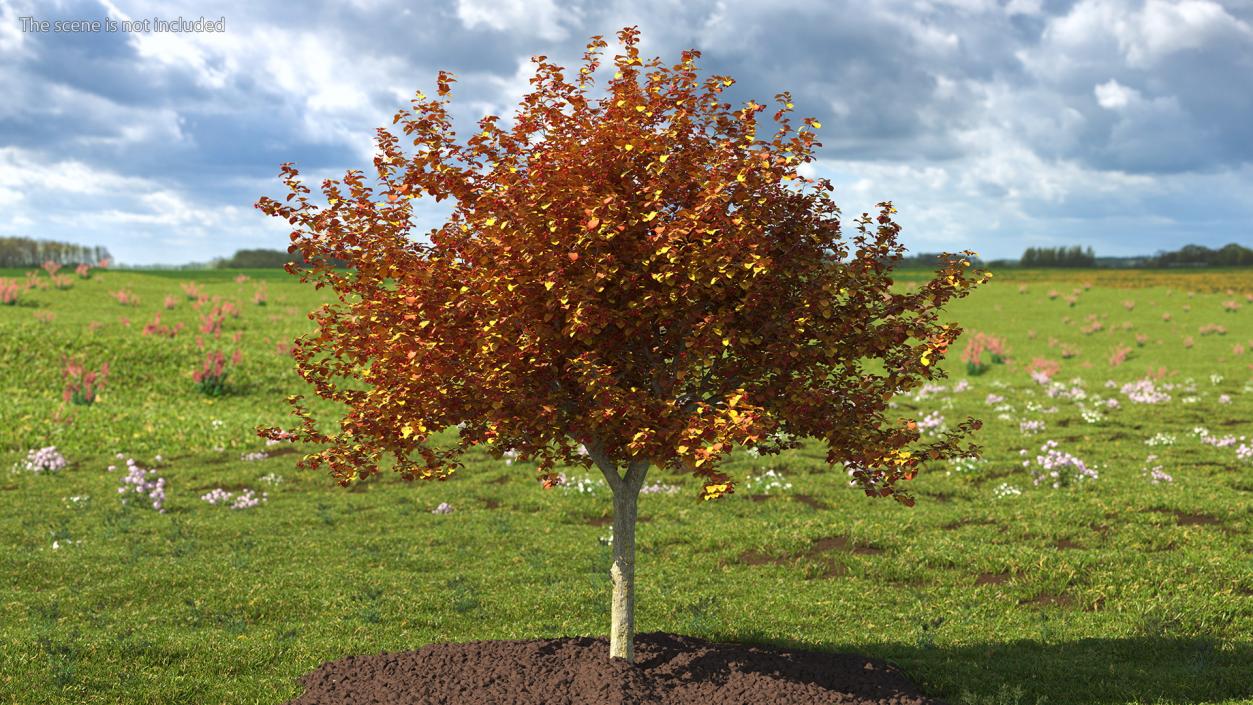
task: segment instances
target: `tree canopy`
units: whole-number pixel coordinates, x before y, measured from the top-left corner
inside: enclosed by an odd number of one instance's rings
[[[913,502],[896,484],[926,462],[975,451],[960,444],[979,423],[970,419],[924,443],[914,422],[889,412],[890,398],[943,375],[936,366],[961,329],[939,320],[942,306],[987,277],[962,256],[947,255],[934,278],[910,293],[893,289],[892,269],[903,253],[891,202],[854,220],[855,232],[847,237],[828,180],[803,177],[797,168],[813,159],[819,122],[809,117],[793,128],[789,93],[775,95],[774,133],[765,137],[758,117],[767,106],[751,101],[736,111],[718,96],[734,82],[726,75],[698,79],[694,49],[673,66],[639,59],[637,30],[618,33],[626,53],[615,57],[606,96],[594,101],[588,96],[606,41],[594,36],[573,83],[543,55],[510,128],[488,115],[464,144],[458,143],[446,106],[455,76],[439,72],[437,97],[418,96],[392,120],[404,137],[379,128],[372,184],[359,170],[321,184],[325,205],[315,203],[293,164],[282,165],[287,200],[261,198],[257,208],[293,224],[291,251],[302,256],[287,269],[338,297],[313,314],[319,330],[299,340],[293,351],[300,373],[320,395],[347,407],[334,432],[320,429],[297,395],[290,400],[302,423],[290,435],[322,447],[300,461],[303,468],[326,464],[342,484],[376,472],[387,456],[405,478],[445,478],[459,467],[458,454],[479,443],[534,463],[549,484],[557,462],[618,467],[642,462],[701,476],[706,500],[733,492],[734,481],[716,468],[736,445],[777,453],[780,438],[816,438],[825,445],[827,462],[847,464],[866,493]],[[421,239],[411,237],[412,201],[425,197],[456,202],[448,220]],[[454,447],[434,447],[432,433],[460,425]],[[335,271],[332,259],[352,262],[352,271]],[[288,437],[278,429],[263,429],[268,437]]]

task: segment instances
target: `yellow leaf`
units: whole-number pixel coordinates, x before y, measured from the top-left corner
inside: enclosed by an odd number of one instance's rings
[[[543,283],[546,289],[546,290],[550,290],[554,287],[555,283],[551,281],[547,281]]]
[[[816,129],[821,128],[821,125],[822,126],[820,122],[816,120],[812,122],[812,126]]]
[[[486,226],[490,227],[494,225],[497,219],[493,217],[486,219],[485,224]]]
[[[625,145],[625,149],[626,151],[630,151],[634,148],[633,144],[629,143]]]
[[[656,211],[652,211],[643,217],[643,221],[647,222],[651,221],[656,218],[658,214]]]
[[[401,428],[401,432],[402,438],[408,439],[413,433],[413,429],[410,425],[406,425]]]
[[[662,155],[658,157],[658,159],[661,163],[665,163],[668,159],[668,155]]]

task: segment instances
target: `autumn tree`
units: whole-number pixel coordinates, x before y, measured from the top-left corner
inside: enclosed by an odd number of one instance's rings
[[[843,464],[866,494],[913,503],[898,482],[913,477],[923,463],[977,451],[965,441],[978,422],[971,419],[924,443],[913,420],[892,417],[888,400],[943,374],[936,367],[960,330],[939,320],[941,307],[983,279],[962,256],[945,255],[934,278],[907,294],[893,289],[892,269],[903,253],[891,202],[855,220],[856,232],[846,239],[828,180],[803,177],[798,167],[814,159],[816,119],[792,128],[790,94],[777,94],[773,136],[763,137],[756,101],[735,110],[718,95],[734,82],[723,75],[699,79],[692,49],[673,67],[639,58],[637,29],[617,34],[623,48],[602,97],[589,95],[606,41],[593,37],[574,83],[543,55],[532,58],[537,70],[508,130],[491,115],[460,145],[446,109],[454,76],[438,73],[438,98],[419,94],[393,121],[403,134],[378,129],[373,184],[357,169],[320,185],[325,205],[315,204],[292,164],[282,165],[286,202],[261,198],[257,208],[293,224],[290,271],[338,295],[311,315],[319,327],[292,348],[299,372],[322,397],[345,405],[333,432],[320,427],[297,394],[290,400],[301,423],[292,430],[259,429],[264,437],[302,439],[318,448],[298,462],[303,469],[325,465],[344,486],[390,465],[406,479],[444,479],[461,467],[457,457],[472,446],[517,453],[551,487],[558,463],[600,469],[613,493],[611,656],[633,660],[634,545],[637,498],[650,468],[699,476],[705,501],[731,494],[735,481],[717,468],[735,447],[778,453],[789,439],[813,438],[825,445],[828,464]],[[443,225],[413,238],[413,200],[452,199],[453,211]],[[432,435],[459,425],[455,444],[439,447]]]

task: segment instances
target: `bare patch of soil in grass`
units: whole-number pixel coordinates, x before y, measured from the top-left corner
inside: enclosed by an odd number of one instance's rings
[[[829,508],[828,504],[811,496],[803,494],[791,495],[794,500],[803,504],[816,510],[824,510]]]
[[[1019,600],[1019,605],[1026,606],[1046,607],[1051,606],[1065,607],[1071,605],[1073,600],[1069,595],[1048,593],[1043,593],[1030,599]]]
[[[956,530],[968,526],[997,526],[998,523],[989,519],[984,519],[965,518],[942,525],[941,529],[948,531]]]
[[[1008,581],[1011,576],[1009,573],[992,573],[984,572],[977,575],[975,581],[975,586],[992,585],[996,585],[1003,584]]]
[[[1187,512],[1178,510],[1159,508],[1151,508],[1143,511],[1150,513],[1170,514],[1176,517],[1176,523],[1180,526],[1202,526],[1209,525],[1222,526],[1223,522],[1219,518],[1209,514],[1197,512]]]
[[[884,552],[883,548],[867,545],[856,545],[846,536],[837,535],[815,539],[808,549],[795,554],[774,556],[757,550],[745,551],[738,556],[739,562],[749,565],[791,565],[798,561],[812,561],[822,565],[817,577],[835,577],[847,574],[848,568],[842,563],[826,555],[831,552],[838,551],[850,553],[854,555],[877,555]]]
[[[1082,549],[1085,547],[1069,539],[1063,538],[1055,542],[1055,547],[1060,550],[1067,550]]]
[[[1202,513],[1174,512],[1178,525],[1182,526],[1197,525],[1222,525],[1222,521],[1216,517]]]
[[[299,453],[302,452],[297,448],[287,445],[285,446],[280,446],[274,449],[268,449],[264,451],[270,458]]]

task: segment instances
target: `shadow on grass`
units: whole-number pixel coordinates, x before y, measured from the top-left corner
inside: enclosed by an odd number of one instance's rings
[[[1253,698],[1253,643],[1245,642],[1224,645],[1209,638],[1157,637],[1130,637],[1126,638],[1093,638],[1057,643],[1042,643],[1028,640],[960,646],[935,646],[895,643],[829,645],[824,651],[859,654],[880,658],[900,667],[926,694],[941,697],[955,705],[1022,705],[1080,703],[1111,705],[1135,702],[1203,703]],[[713,640],[806,649],[805,645],[774,639],[763,633],[744,632],[709,636]]]

